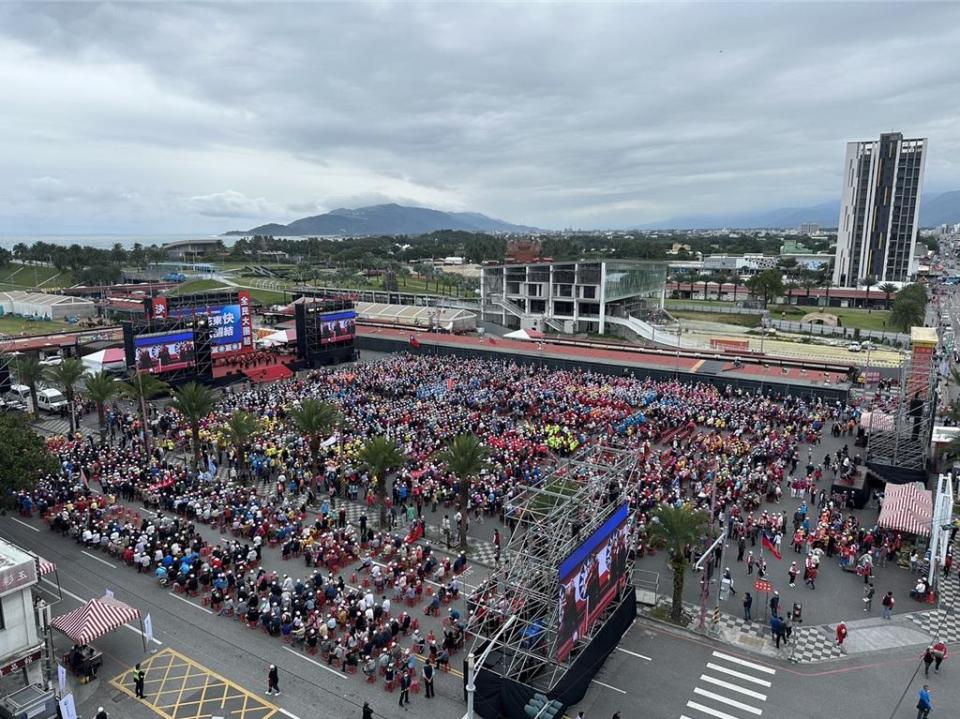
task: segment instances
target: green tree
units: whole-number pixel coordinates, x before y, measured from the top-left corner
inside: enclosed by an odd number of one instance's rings
[[[765,308],[770,299],[782,295],[784,291],[783,277],[780,271],[776,269],[770,269],[759,273],[750,278],[746,283],[749,291],[755,296],[759,296],[763,298]]]
[[[891,308],[891,297],[899,291],[896,285],[890,282],[886,282],[878,286],[879,291],[883,292],[885,297],[885,304],[888,310]]]
[[[194,382],[190,382],[174,391],[174,397],[171,404],[189,425],[191,430],[191,441],[193,452],[193,468],[195,472],[199,470],[200,458],[200,424],[202,420],[209,416],[216,406],[217,398],[214,392],[205,385]]]
[[[246,477],[245,454],[248,443],[260,430],[260,425],[256,416],[249,412],[237,410],[232,413],[224,427],[224,436],[233,446],[237,462],[238,474],[242,482]]]
[[[809,300],[811,290],[816,287],[820,286],[821,283],[820,274],[816,271],[805,267],[799,271],[799,285],[805,290],[807,299]]]
[[[2,505],[9,507],[12,503],[12,495],[20,490],[31,489],[37,481],[47,474],[56,474],[60,469],[58,459],[47,450],[45,441],[26,424],[11,414],[0,414],[0,491],[2,491]]]
[[[456,478],[458,489],[458,507],[461,517],[459,528],[459,544],[461,551],[467,548],[468,513],[468,501],[471,489],[471,479],[477,476],[487,463],[488,450],[475,434],[462,434],[452,439],[446,450],[441,453],[438,458]]]
[[[118,394],[120,387],[111,374],[104,372],[99,372],[86,378],[84,384],[86,395],[97,405],[98,421],[101,443],[103,442],[105,434],[105,405]]]
[[[322,441],[341,421],[341,417],[335,405],[312,398],[308,398],[302,401],[299,407],[295,407],[288,412],[288,416],[293,425],[301,434],[307,438],[313,461],[315,475],[320,473],[320,449]]]
[[[32,355],[21,355],[16,358],[14,364],[15,372],[19,383],[28,387],[31,401],[31,411],[34,419],[38,418],[37,394],[37,385],[43,380],[45,368],[36,356]]]
[[[370,471],[374,485],[376,497],[379,504],[379,524],[381,529],[385,529],[387,525],[386,496],[387,474],[393,468],[401,466],[405,458],[396,443],[385,437],[380,436],[369,439],[360,450],[359,457],[361,463]]]
[[[149,442],[148,438],[146,404],[149,400],[160,395],[169,390],[169,385],[150,374],[131,371],[130,380],[120,385],[120,394],[134,402],[140,415],[141,424],[144,440],[144,450],[149,452]]]
[[[909,296],[903,297],[898,296],[893,304],[890,317],[890,323],[905,333],[908,333],[913,326],[922,326],[925,318],[925,308],[913,298]]]
[[[868,314],[872,312],[872,309],[870,305],[870,289],[878,284],[877,279],[874,275],[867,275],[859,280],[859,285],[865,287],[867,291],[865,300],[868,310]]]
[[[673,593],[671,617],[674,622],[679,622],[681,618],[683,591],[687,561],[684,551],[687,545],[692,545],[701,539],[706,529],[708,518],[706,513],[686,506],[661,505],[654,511],[652,520],[648,525],[650,541],[654,543],[664,543],[669,555],[669,564],[673,572]]]
[[[45,368],[44,377],[47,381],[60,387],[63,391],[69,404],[69,423],[71,436],[76,432],[76,427],[74,405],[76,387],[84,375],[84,366],[81,360],[77,358],[65,358],[59,364]]]

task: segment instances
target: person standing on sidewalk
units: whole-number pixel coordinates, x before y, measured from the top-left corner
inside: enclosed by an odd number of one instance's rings
[[[268,691],[265,693],[269,696],[275,693],[278,697],[280,695],[278,671],[276,665],[271,664],[268,671]]]
[[[434,698],[434,668],[432,659],[428,657],[423,669],[425,693],[425,698]]]
[[[930,697],[928,684],[927,686],[926,683],[918,693],[918,699],[917,708],[918,710],[917,719],[926,719],[933,707]]]
[[[864,595],[863,599],[864,607],[864,612],[872,612],[872,603],[875,593],[875,588],[872,582],[864,588]]]
[[[752,615],[751,617],[753,599],[751,594],[748,592],[746,592],[742,603],[744,616],[745,621],[752,621]]]
[[[409,691],[411,684],[410,675],[408,671],[402,671],[400,679],[399,706],[407,710],[410,702],[409,697]]]
[[[841,653],[846,653],[843,645],[848,634],[847,628],[844,622],[842,620],[837,624],[835,632],[836,636],[837,645]]]
[[[140,663],[136,663],[133,676],[135,687],[135,696],[139,699],[144,699],[144,693],[145,673],[142,669]]]
[[[368,702],[364,702],[362,709],[362,719],[373,719],[374,716],[372,708],[369,706]]]
[[[895,605],[895,600],[892,591],[888,591],[882,600],[882,617],[885,619],[891,619],[892,611]]]

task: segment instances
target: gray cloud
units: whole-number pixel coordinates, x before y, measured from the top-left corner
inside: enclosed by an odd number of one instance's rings
[[[0,117],[0,151],[6,162],[0,195],[17,200],[0,213],[0,231],[17,231],[16,222],[42,214],[52,227],[75,226],[78,212],[110,224],[102,232],[147,222],[144,231],[222,230],[252,218],[278,221],[372,199],[487,212],[513,221],[549,227],[630,225],[680,214],[773,207],[823,201],[838,195],[844,142],[894,129],[931,138],[926,187],[940,191],[960,187],[960,77],[955,70],[960,37],[960,5],[930,3],[661,4],[289,4],[10,3],[0,5],[0,74],[6,107]],[[29,182],[49,176],[71,187],[104,187],[110,196],[74,202],[60,214]],[[124,195],[136,196],[136,214],[123,215]]]

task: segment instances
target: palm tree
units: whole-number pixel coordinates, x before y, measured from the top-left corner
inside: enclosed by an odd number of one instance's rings
[[[75,390],[77,384],[83,376],[85,368],[81,360],[77,358],[65,358],[59,364],[46,368],[44,372],[44,378],[49,382],[62,388],[69,404],[69,421],[71,436],[76,432],[76,425],[74,408]]]
[[[890,299],[892,295],[898,292],[898,289],[896,285],[890,282],[886,282],[879,285],[878,289],[884,293],[886,309],[890,309]]]
[[[386,486],[387,474],[391,468],[400,466],[404,460],[403,454],[393,440],[381,436],[369,439],[363,446],[359,454],[360,461],[370,472],[375,485],[376,498],[379,503],[379,522],[381,530],[387,527],[386,499]]]
[[[36,393],[37,385],[44,378],[44,367],[36,356],[30,355],[22,355],[17,357],[14,363],[18,382],[28,387],[32,405],[32,413],[35,420],[38,416],[38,410]]]
[[[194,472],[198,471],[200,460],[200,422],[204,419],[215,409],[217,401],[215,393],[205,385],[194,382],[189,382],[174,392],[174,398],[171,404],[191,427],[191,440],[194,457],[193,464]]]
[[[341,417],[337,409],[334,405],[311,398],[302,401],[300,406],[289,411],[288,415],[291,421],[298,431],[307,438],[314,464],[314,472],[319,474],[320,446],[323,438],[336,426],[340,423]]]
[[[670,505],[661,505],[653,512],[653,521],[648,525],[650,540],[654,542],[664,542],[669,553],[669,563],[673,573],[673,591],[671,619],[677,623],[681,620],[683,591],[687,561],[684,551],[686,546],[693,544],[700,540],[706,529],[708,518],[706,513],[684,505],[677,507]]]
[[[101,443],[104,439],[105,429],[105,404],[118,394],[120,388],[114,378],[106,372],[99,372],[91,376],[87,377],[84,383],[86,393],[97,406],[99,428]]]
[[[459,529],[459,543],[461,551],[467,548],[468,511],[467,506],[471,488],[471,478],[475,477],[486,466],[487,449],[475,434],[464,434],[456,437],[452,440],[445,451],[440,454],[439,459],[455,477],[458,483],[458,507],[461,517]]]
[[[872,287],[877,285],[877,281],[876,277],[872,275],[869,275],[862,278],[859,282],[860,285],[866,288],[867,292],[865,301],[868,309],[868,315],[872,311],[870,304],[870,290]]]
[[[918,326],[922,326],[925,318],[925,309],[922,305],[908,297],[904,298],[899,298],[894,302],[889,321],[892,325],[898,328],[905,333],[910,332],[911,327]]]
[[[140,417],[144,440],[144,449],[149,455],[149,434],[146,429],[148,420],[146,410],[146,403],[151,399],[169,390],[169,385],[150,374],[131,371],[129,381],[121,384],[119,393],[136,403],[141,416]]]
[[[233,412],[223,428],[225,437],[234,446],[238,469],[238,474],[242,482],[245,476],[244,457],[246,447],[249,442],[260,430],[259,422],[256,416],[248,412],[238,410]]]

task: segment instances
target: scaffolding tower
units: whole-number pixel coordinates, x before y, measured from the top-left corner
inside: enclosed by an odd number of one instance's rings
[[[498,640],[499,649],[485,668],[502,676],[534,686],[545,692],[551,691],[573,664],[582,648],[590,643],[615,609],[625,601],[635,601],[635,594],[629,585],[633,561],[629,556],[625,569],[628,585],[607,608],[602,619],[593,623],[562,660],[558,659],[561,584],[557,569],[626,499],[626,484],[637,461],[636,452],[593,445],[557,467],[536,487],[528,487],[512,504],[511,515],[513,530],[504,552],[504,564],[489,576],[471,597],[466,633],[473,651],[479,657],[509,616],[518,617]]]
[[[886,406],[877,405],[870,417],[865,458],[867,466],[885,481],[893,476],[892,472],[913,474],[918,473],[925,474],[929,452],[937,402],[936,397],[936,364],[929,362],[917,363],[908,355],[901,364],[900,381],[891,400]]]
[[[13,338],[8,334],[0,333],[0,395],[9,390],[11,382],[11,376],[14,372],[14,364],[16,356],[14,349]]]

